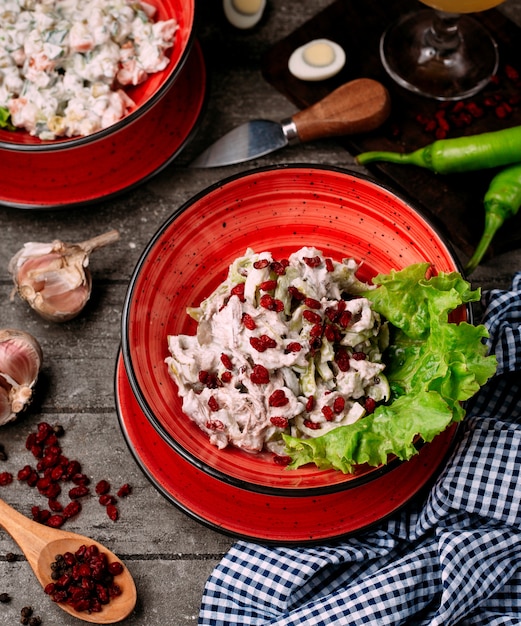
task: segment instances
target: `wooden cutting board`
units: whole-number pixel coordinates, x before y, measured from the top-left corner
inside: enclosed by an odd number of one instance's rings
[[[395,84],[386,73],[379,58],[379,39],[387,25],[406,12],[420,10],[422,5],[414,0],[402,0],[390,3],[379,0],[338,0],[275,45],[262,58],[262,72],[265,79],[299,108],[304,108],[317,101],[341,84],[358,77],[370,77],[381,81],[390,91],[392,102],[392,112],[387,124],[372,133],[341,139],[342,144],[354,155],[367,150],[380,149],[399,151],[412,151],[433,141],[434,137],[418,121],[419,115],[432,119],[441,103],[411,93]],[[495,170],[487,170],[475,173],[442,176],[416,167],[391,164],[375,164],[368,167],[373,173],[400,193],[408,197],[438,225],[452,242],[467,254],[471,254],[481,234],[483,223],[482,197]],[[474,119],[469,126],[451,129],[449,136],[469,135],[521,124],[521,104],[513,104],[508,118],[500,119],[492,107],[483,106],[493,98],[521,100],[521,81],[506,75],[510,67],[521,70],[520,48],[521,30],[495,9],[473,15],[490,30],[498,43],[501,61],[497,84],[491,85],[470,100],[485,108],[483,117]],[[294,78],[287,69],[288,59],[294,49],[313,39],[323,37],[328,38],[340,44],[346,52],[347,62],[341,73],[327,81],[307,82]],[[521,246],[521,212],[497,233],[489,254],[497,254]]]

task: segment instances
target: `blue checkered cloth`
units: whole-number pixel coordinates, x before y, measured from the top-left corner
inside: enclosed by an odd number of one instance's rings
[[[489,348],[498,358],[498,372],[469,403],[461,437],[452,456],[424,501],[412,503],[374,529],[341,541],[301,547],[260,545],[243,541],[236,543],[213,571],[205,586],[198,622],[200,626],[312,626],[339,625],[492,626],[521,625],[521,275],[515,274],[511,291],[491,290],[483,294],[483,321],[490,331]]]

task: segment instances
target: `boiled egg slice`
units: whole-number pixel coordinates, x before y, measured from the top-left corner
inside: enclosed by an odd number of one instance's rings
[[[315,81],[324,80],[337,74],[344,67],[346,60],[346,56],[342,47],[335,42],[325,39],[317,39],[309,42],[295,50],[291,55],[289,59],[288,66],[289,70],[296,78],[307,81]]]
[[[234,26],[241,29],[249,29],[256,25],[262,17],[266,4],[266,0],[223,0],[223,7],[225,15],[229,22]]]

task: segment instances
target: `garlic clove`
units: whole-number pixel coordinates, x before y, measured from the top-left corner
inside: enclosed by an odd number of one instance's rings
[[[0,376],[0,426],[14,419],[9,396],[9,391],[2,386],[2,380]]]
[[[13,277],[16,289],[21,298],[27,301],[31,307],[45,319],[57,322],[67,321],[77,316],[90,298],[92,287],[92,279],[88,267],[90,254],[94,250],[119,239],[119,232],[114,230],[75,245],[56,240],[50,243],[29,242],[11,258],[8,268]]]
[[[0,426],[15,419],[17,415],[26,407],[32,397],[34,387],[42,364],[43,356],[40,344],[33,336],[24,331],[13,329],[2,329],[0,333]]]

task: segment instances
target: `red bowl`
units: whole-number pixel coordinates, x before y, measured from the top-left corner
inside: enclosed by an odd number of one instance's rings
[[[51,141],[43,141],[23,130],[10,131],[0,128],[0,148],[16,151],[31,151],[46,152],[80,146],[102,139],[112,134],[134,122],[153,107],[165,94],[172,85],[188,56],[194,37],[195,0],[146,0],[157,8],[155,19],[163,20],[175,17],[178,22],[179,26],[175,36],[175,43],[170,53],[171,57],[169,65],[163,70],[149,76],[144,83],[126,90],[135,103],[135,108],[122,119],[107,128],[86,136],[56,139]]]
[[[253,455],[232,447],[220,450],[211,445],[206,435],[183,412],[176,385],[169,376],[165,360],[168,355],[167,334],[194,334],[196,324],[186,313],[186,307],[198,305],[225,279],[229,265],[249,247],[257,252],[270,251],[281,258],[304,246],[314,246],[333,258],[354,257],[360,264],[359,277],[367,281],[378,273],[401,269],[413,263],[429,261],[439,271],[460,271],[458,261],[447,243],[431,222],[407,201],[381,185],[357,174],[336,168],[308,165],[266,167],[232,177],[201,192],[177,210],[155,235],[143,253],[132,276],[125,301],[122,319],[122,352],[131,387],[146,417],[165,441],[180,455],[201,470],[227,483],[261,493],[308,496],[310,492],[329,493],[373,480],[395,467],[394,462],[382,467],[359,467],[353,475],[309,466],[291,470],[278,466],[269,452]],[[456,313],[454,321],[467,320],[467,311],[463,308]]]

